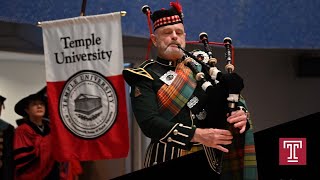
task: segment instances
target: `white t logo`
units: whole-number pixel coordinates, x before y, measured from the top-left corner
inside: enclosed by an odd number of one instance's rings
[[[301,139],[300,141],[295,140],[297,141],[286,140],[284,141],[283,142],[283,147],[284,149],[289,148],[290,154],[288,158],[287,156],[287,162],[298,162],[298,157],[296,155],[296,149],[298,149],[302,148],[302,143]]]

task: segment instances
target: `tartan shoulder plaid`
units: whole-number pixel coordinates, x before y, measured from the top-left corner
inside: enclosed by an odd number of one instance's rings
[[[168,119],[172,119],[175,115],[177,115],[184,105],[186,104],[193,93],[197,83],[194,77],[193,72],[182,63],[178,63],[176,70],[177,75],[173,82],[169,85],[165,84],[161,87],[157,93],[157,95],[159,102],[159,108],[160,114],[164,117]]]

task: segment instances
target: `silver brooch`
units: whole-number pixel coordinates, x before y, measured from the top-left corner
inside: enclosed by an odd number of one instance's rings
[[[176,72],[175,72],[171,70],[169,70],[169,71],[164,74],[164,75],[160,77],[160,80],[167,84],[167,85],[171,85],[172,81],[173,82],[177,75]]]

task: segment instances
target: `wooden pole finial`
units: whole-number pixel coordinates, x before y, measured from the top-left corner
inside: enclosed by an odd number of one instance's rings
[[[82,0],[82,4],[81,9],[80,16],[85,16],[85,13],[87,0]]]

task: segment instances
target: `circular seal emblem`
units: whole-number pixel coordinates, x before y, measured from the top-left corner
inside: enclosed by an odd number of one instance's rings
[[[87,71],[81,71],[69,78],[64,87],[59,100],[59,110],[60,116],[64,124],[74,135],[88,139],[96,138],[107,132],[114,123],[117,116],[117,106],[118,106],[116,93],[113,87],[104,76],[97,72],[85,70]]]

